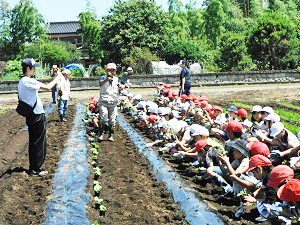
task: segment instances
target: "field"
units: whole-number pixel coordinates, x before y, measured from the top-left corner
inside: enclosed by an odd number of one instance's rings
[[[56,109],[47,118],[47,134],[48,152],[44,166],[50,173],[47,178],[29,177],[26,173],[28,166],[28,135],[23,129],[25,120],[14,111],[18,96],[14,94],[0,96],[0,104],[1,108],[0,117],[1,132],[0,139],[0,208],[0,224],[42,224],[44,220],[44,213],[48,198],[51,193],[51,187],[60,156],[63,150],[67,136],[72,128],[72,122],[75,111],[74,103],[79,102],[87,103],[91,95],[98,91],[88,91],[84,92],[74,92],[67,118],[70,123],[59,123]],[[107,210],[104,216],[99,216],[99,211],[92,200],[87,207],[91,224],[97,220],[101,224],[188,224],[184,219],[185,215],[179,210],[180,206],[173,201],[172,195],[165,186],[157,181],[147,160],[135,151],[135,147],[121,127],[117,126],[116,140],[113,144],[105,141],[99,144],[98,165],[102,171],[102,175],[98,179],[102,185],[101,197]],[[298,132],[299,104],[300,89],[298,84],[278,86],[270,85],[194,88],[192,92],[208,96],[211,103],[217,103],[225,107],[232,104],[239,105],[247,108],[256,104],[273,106],[293,132]],[[198,192],[198,196],[214,210],[218,212],[224,221],[230,224],[255,224],[254,219],[256,215],[252,205],[247,206],[245,215],[239,220],[233,218],[233,213],[238,207],[237,202],[233,200],[219,197],[220,189],[209,184],[198,184],[193,182],[192,177],[194,173],[188,162],[184,163],[174,160],[168,153],[161,156]],[[147,89],[143,90],[133,89],[134,93],[142,92],[147,99],[151,99],[152,90]],[[95,176],[91,173],[88,191],[94,197],[93,184]],[[51,92],[41,94],[44,103],[50,103]]]

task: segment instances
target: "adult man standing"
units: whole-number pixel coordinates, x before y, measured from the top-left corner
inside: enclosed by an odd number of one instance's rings
[[[117,77],[116,72],[117,68],[115,63],[109,63],[107,66],[108,74],[100,77],[100,98],[98,103],[99,105],[99,128],[98,133],[100,142],[104,137],[104,132],[105,126],[108,126],[109,136],[109,141],[114,141],[114,130],[116,121],[117,113],[117,106],[119,94],[119,90],[122,89]]]
[[[131,84],[129,78],[132,73],[133,75],[133,69],[130,67],[127,68],[127,72],[126,72],[122,75],[121,82],[122,84],[128,87],[132,85]]]
[[[42,89],[51,90],[54,85],[60,80],[62,75],[59,71],[52,81],[48,84],[44,84],[34,79],[33,76],[35,72],[35,67],[40,65],[31,58],[27,58],[22,61],[23,76],[20,80],[18,86],[18,91],[19,101],[24,102],[33,108],[33,115],[26,117],[26,124],[28,125],[29,137],[29,176],[45,176],[49,173],[46,171],[42,171],[41,167],[45,159],[47,146],[46,141],[46,119],[42,101],[38,95],[38,90]]]
[[[180,85],[179,96],[181,96],[183,94],[190,95],[190,90],[191,86],[190,79],[190,72],[186,64],[187,64],[186,60],[182,60],[180,64],[180,65],[182,68],[182,70],[180,74]]]

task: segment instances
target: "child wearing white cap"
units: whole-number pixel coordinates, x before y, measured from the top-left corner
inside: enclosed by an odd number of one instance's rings
[[[286,154],[282,153],[289,149],[298,147],[299,145],[299,141],[297,137],[290,131],[284,127],[284,125],[280,122],[276,122],[271,126],[270,133],[271,131],[270,136],[273,137],[271,149],[272,149],[270,156],[269,156],[273,164],[273,165],[277,165],[281,163],[285,158],[289,158],[293,156],[292,154]]]
[[[57,85],[59,98],[58,111],[61,123],[62,122],[67,122],[67,119],[65,118],[67,107],[68,109],[68,103],[70,96],[70,86],[69,76],[71,75],[71,71],[67,69],[66,68],[63,72],[63,76],[60,81],[58,81]]]

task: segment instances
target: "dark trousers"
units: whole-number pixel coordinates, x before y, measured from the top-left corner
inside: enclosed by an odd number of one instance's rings
[[[53,103],[56,103],[58,97],[58,93],[56,92],[58,91],[57,88],[58,90],[57,85],[56,83],[52,88],[52,93]]]
[[[184,93],[180,87],[179,94],[180,97],[182,94],[189,95],[191,94],[190,88],[192,87],[189,86],[184,88],[186,89],[185,90]]]
[[[32,170],[39,171],[44,162],[46,154],[47,147],[46,140],[46,119],[44,114],[39,114],[41,115],[36,115],[32,118],[28,119],[27,117],[26,122],[28,126],[29,136],[29,169]]]

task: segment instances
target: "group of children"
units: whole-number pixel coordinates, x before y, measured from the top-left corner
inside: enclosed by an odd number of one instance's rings
[[[191,165],[197,168],[198,175],[193,178],[197,182],[211,182],[222,187],[222,197],[239,199],[241,203],[234,215],[237,219],[243,215],[245,202],[255,203],[260,216],[255,219],[259,222],[270,220],[271,223],[300,224],[300,148],[298,138],[281,123],[279,115],[275,113],[271,107],[262,107],[257,105],[252,108],[250,120],[247,109],[239,108],[232,105],[225,110],[220,106],[209,104],[209,99],[205,96],[197,96],[193,94],[179,96],[177,91],[171,91],[171,86],[162,83],[155,87],[157,91],[152,102],[144,100],[141,94],[132,95],[127,88],[120,92],[119,105],[122,112],[131,116],[134,123],[148,135],[154,141],[147,144],[145,148],[157,146],[160,152],[170,152],[174,158],[192,162]],[[97,96],[93,96],[90,106],[91,111],[96,111]],[[94,123],[97,127],[97,116],[94,116]]]

